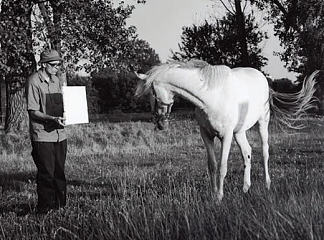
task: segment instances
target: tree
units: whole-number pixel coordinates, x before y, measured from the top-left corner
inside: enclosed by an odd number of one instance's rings
[[[133,97],[138,80],[137,76],[131,71],[122,71],[106,68],[105,70],[93,75],[93,80],[94,86],[98,92],[100,109],[101,112],[108,112],[117,108],[126,111],[145,111],[149,109],[149,102],[143,98],[136,101]],[[136,66],[138,72],[146,72],[153,66],[160,63],[159,57],[146,41],[142,40],[136,40],[134,44],[134,53],[128,64]]]
[[[251,66],[250,61],[248,45],[249,45],[247,37],[249,29],[247,29],[246,22],[246,18],[250,18],[254,14],[246,14],[245,12],[248,1],[246,0],[245,1],[243,8],[242,5],[242,0],[226,0],[228,1],[220,0],[214,0],[214,2],[220,2],[226,10],[227,11],[227,15],[230,15],[233,20],[233,26],[235,26],[235,32],[240,50],[241,54],[240,61],[240,66]]]
[[[126,20],[130,15],[134,7],[132,6],[125,6],[121,3],[115,8],[113,1],[105,0],[92,0],[88,1],[84,0],[63,0],[59,1],[53,0],[48,1],[38,4],[44,20],[42,23],[37,25],[36,33],[41,40],[51,47],[61,50],[69,68],[73,69],[80,59],[86,59],[92,64],[79,65],[78,68],[85,67],[88,72],[98,71],[107,67],[116,69],[127,68],[123,61],[128,58],[133,51],[133,44],[137,37],[135,27],[126,27]]]
[[[237,20],[235,15],[228,13],[220,20],[216,20],[215,23],[210,23],[206,21],[201,25],[197,26],[195,24],[189,27],[184,27],[181,38],[181,44],[179,44],[180,52],[173,53],[173,59],[188,59],[195,58],[203,60],[215,65],[220,64],[225,64],[234,67],[246,65],[246,58],[243,53],[239,33],[238,35],[239,28],[236,24]],[[248,14],[245,20],[246,39],[249,65],[259,69],[266,64],[267,59],[261,55],[261,50],[258,46],[263,39],[267,37],[266,34],[258,30],[258,25],[254,23],[254,18],[252,14]]]
[[[74,0],[70,1],[63,1],[59,4],[55,1],[41,4],[40,8],[44,19],[43,24],[38,26],[39,30],[45,28],[47,37],[43,40],[51,39],[50,44],[54,47],[56,42],[54,37],[60,32],[61,43],[60,46],[66,61],[70,62],[69,67],[73,71],[73,66],[81,59],[87,59],[90,63],[78,67],[85,67],[87,71],[91,73],[93,83],[98,94],[102,112],[106,112],[114,108],[120,107],[125,110],[135,109],[136,105],[133,98],[133,89],[136,85],[137,79],[134,74],[128,74],[129,71],[138,71],[145,72],[154,65],[160,62],[157,54],[150,47],[148,43],[143,40],[138,39],[135,27],[126,27],[126,20],[129,16],[134,8],[133,6],[124,7],[121,3],[116,8],[111,1],[79,1]],[[56,13],[60,17],[55,25],[53,15]],[[40,39],[44,35],[39,35]]]
[[[263,1],[259,0],[254,0],[253,3],[257,5],[260,9],[264,9],[268,11],[267,20],[271,21],[274,25],[275,35],[278,36],[283,47],[284,51],[278,54],[290,71],[293,71],[299,73],[299,82],[302,82],[305,75],[308,75],[317,69],[324,69],[324,2],[321,0],[310,0],[306,1],[296,0],[285,0],[281,1],[275,0],[267,0]],[[318,106],[323,114],[324,112],[324,79],[322,74],[318,79],[319,87],[316,95],[321,101],[323,103]]]
[[[5,129],[8,131],[21,128],[26,118],[24,91],[23,87],[26,77],[36,69],[36,65],[32,47],[31,19],[32,5],[31,1],[25,0],[12,0],[10,1],[2,1],[0,19],[0,44],[1,48],[0,53],[0,74],[4,80],[6,85],[7,107],[5,123]]]
[[[237,34],[239,39],[239,43],[241,51],[241,65],[244,66],[250,66],[249,56],[248,51],[248,44],[247,33],[245,17],[243,12],[241,4],[241,0],[236,0],[234,1],[235,5],[235,11],[234,13],[236,22],[235,20],[235,22],[237,26]]]
[[[274,24],[275,34],[279,37],[281,44],[284,48],[283,52],[278,54],[285,63],[289,70],[303,74],[309,74],[315,69],[323,69],[324,65],[324,61],[322,61],[324,57],[324,2],[321,0],[310,0],[306,1],[294,0],[288,0],[280,1],[269,0],[265,1],[255,1],[255,4],[262,9],[266,8],[269,13],[266,18]]]
[[[33,49],[39,52],[47,48],[56,48],[61,52],[67,64],[67,69],[72,72],[83,67],[90,73],[98,72],[103,69],[107,68],[117,71],[137,70],[141,67],[139,63],[131,61],[138,53],[135,48],[139,44],[135,27],[126,27],[126,20],[130,15],[135,6],[126,6],[122,3],[116,6],[110,0],[34,0],[3,0],[1,14],[1,39],[0,74],[5,76],[9,91],[8,107],[9,111],[6,120],[6,129],[10,131],[12,124],[21,122],[21,113],[26,112],[22,103],[24,82],[26,77],[37,68]],[[90,64],[84,64],[75,68],[75,64],[86,58]],[[13,100],[15,96],[19,96],[18,100]]]

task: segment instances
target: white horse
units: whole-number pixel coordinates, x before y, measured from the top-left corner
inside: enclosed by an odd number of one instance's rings
[[[246,131],[258,122],[262,145],[266,186],[269,190],[271,182],[268,167],[269,154],[268,135],[268,126],[271,112],[277,114],[280,121],[290,127],[297,128],[301,126],[294,124],[307,109],[311,108],[315,82],[314,78],[317,72],[313,73],[305,82],[300,92],[296,94],[284,94],[275,92],[269,88],[266,77],[258,70],[251,68],[237,68],[231,69],[226,66],[212,66],[203,61],[194,60],[187,62],[172,62],[155,66],[146,74],[137,75],[144,80],[138,83],[135,95],[140,96],[151,91],[151,106],[156,116],[156,124],[159,129],[163,129],[165,121],[170,114],[175,95],[179,95],[193,103],[196,107],[196,115],[200,128],[201,135],[207,150],[208,158],[208,167],[212,191],[220,202],[223,197],[223,189],[224,181],[227,171],[227,162],[233,135],[241,151],[244,162],[244,180],[243,191],[247,192],[251,185],[250,173],[251,169],[251,148],[246,137]],[[221,158],[217,165],[214,142],[215,136],[221,140]],[[290,110],[284,110],[277,107],[273,102],[287,103]],[[217,180],[217,170],[220,172]]]

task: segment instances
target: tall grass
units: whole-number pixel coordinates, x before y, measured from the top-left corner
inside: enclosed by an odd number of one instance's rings
[[[260,140],[255,128],[247,135],[253,149],[252,170],[252,186],[248,194],[243,194],[243,163],[237,145],[233,143],[228,165],[229,169],[225,184],[225,197],[219,206],[209,193],[209,181],[207,172],[206,155],[197,124],[192,120],[173,121],[167,131],[157,133],[150,122],[111,123],[102,121],[83,125],[68,127],[69,147],[66,168],[66,173],[68,180],[68,204],[65,208],[43,215],[35,215],[33,209],[36,202],[35,168],[30,155],[30,145],[27,133],[19,136],[1,136],[0,154],[2,195],[0,205],[0,239],[323,239],[324,233],[324,136],[323,119],[307,119],[308,127],[301,131],[283,133],[272,125],[270,131],[270,172],[272,179],[271,191],[266,191],[262,167]],[[22,210],[30,209],[25,216],[20,214]]]

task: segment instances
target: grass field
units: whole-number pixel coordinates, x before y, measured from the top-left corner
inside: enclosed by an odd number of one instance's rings
[[[150,122],[135,122],[113,123],[106,121],[97,121],[86,125],[68,126],[69,146],[66,168],[66,173],[68,180],[68,205],[63,209],[43,215],[35,215],[34,208],[36,201],[35,167],[30,155],[31,149],[27,132],[20,135],[0,136],[0,162],[1,166],[0,183],[2,189],[0,207],[0,239],[178,239],[324,239],[324,118],[311,118],[306,120],[308,127],[299,131],[284,132],[272,125],[270,129],[270,172],[272,179],[271,191],[266,191],[263,174],[260,141],[255,128],[249,132],[248,138],[253,149],[252,166],[252,186],[247,194],[243,194],[243,164],[237,145],[233,142],[228,166],[229,170],[225,182],[225,195],[221,204],[217,205],[209,193],[209,184],[205,149],[196,122],[190,119],[174,120],[167,131],[157,133]],[[27,214],[20,214],[27,209]]]

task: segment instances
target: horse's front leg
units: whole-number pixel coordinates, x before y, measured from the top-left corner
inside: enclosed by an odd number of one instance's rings
[[[251,152],[252,150],[250,146],[246,137],[246,132],[244,131],[245,132],[240,132],[235,134],[234,136],[238,145],[240,148],[241,152],[244,162],[244,180],[243,191],[246,193],[250,187],[251,185],[251,176],[250,178],[251,172]]]
[[[228,131],[221,139],[221,158],[219,170],[219,182],[218,193],[217,195],[218,201],[221,201],[224,195],[223,187],[224,185],[224,180],[227,173],[227,162],[230,150],[233,135],[233,131]]]
[[[208,164],[209,175],[210,179],[210,183],[212,194],[216,194],[217,192],[216,176],[217,170],[217,166],[214,146],[214,136],[210,135],[204,128],[200,127],[200,130],[202,138],[206,147],[207,152]]]

